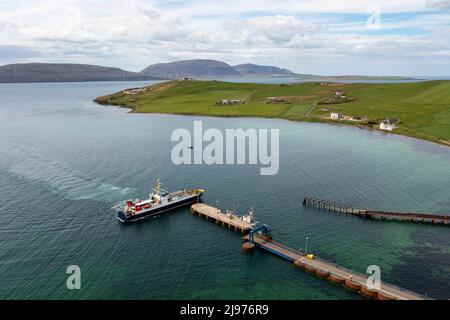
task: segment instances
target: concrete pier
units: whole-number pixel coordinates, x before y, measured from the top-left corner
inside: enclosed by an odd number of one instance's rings
[[[208,220],[211,220],[219,224],[232,230],[240,232],[243,234],[247,233],[253,228],[254,224],[243,220],[239,217],[231,213],[225,213],[221,212],[221,210],[202,203],[192,205],[191,210],[193,214],[197,214],[199,217],[203,217]]]
[[[255,223],[245,218],[253,217],[253,214],[246,217],[240,217],[232,213],[222,213],[221,210],[205,204],[200,203],[192,205],[191,209],[192,213],[211,221],[238,232],[244,233],[242,249],[247,252],[251,252],[256,248],[260,248],[293,263],[295,267],[302,269],[322,279],[325,279],[335,284],[341,285],[348,289],[359,293],[368,298],[383,300],[423,300],[428,298],[423,296],[403,289],[383,282],[380,289],[374,289],[367,286],[367,276],[355,272],[341,267],[327,261],[306,255],[285,245],[273,240],[270,234],[270,229],[267,225]]]
[[[258,247],[293,263],[296,268],[304,270],[321,278],[337,284],[341,284],[346,288],[352,291],[357,292],[368,298],[373,298],[381,300],[425,300],[428,298],[418,294],[387,283],[382,282],[379,290],[367,287],[367,278],[369,277],[318,258],[308,259],[308,256],[283,244],[277,242],[269,238],[256,235],[254,238],[254,244]],[[243,241],[248,241],[248,235],[243,237]]]

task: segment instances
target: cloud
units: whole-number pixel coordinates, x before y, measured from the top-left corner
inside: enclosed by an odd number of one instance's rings
[[[18,46],[11,46],[5,45],[7,46],[0,45],[0,59],[3,60],[14,58],[16,59],[19,58],[35,58],[41,56],[40,52],[34,50],[29,48]]]
[[[236,14],[239,15],[245,12],[269,12],[282,14],[321,13],[331,13],[335,14],[344,13],[365,13],[369,7],[374,6],[380,7],[384,13],[418,12],[423,10],[425,6],[424,0],[357,0],[338,0],[279,0],[275,1],[271,0],[227,0],[226,2],[216,1],[206,1],[201,0],[197,1],[182,1],[178,2],[185,4],[178,7],[171,6],[171,9],[193,15],[215,16]]]
[[[313,33],[317,32],[318,28],[316,26],[308,25],[292,16],[275,15],[277,16],[261,17],[244,19],[224,24],[224,32],[229,38],[230,42],[236,42],[240,44],[269,44],[278,45],[287,43],[298,37],[306,37]]]
[[[426,7],[434,9],[450,9],[450,0],[426,0]]]
[[[426,8],[446,8],[442,4],[450,1],[424,0],[361,0],[357,1],[313,0],[229,0],[225,2],[195,0],[183,1],[111,0],[17,0],[13,2],[0,2],[0,62],[45,61],[93,63],[118,66],[126,69],[139,70],[152,63],[191,58],[208,58],[224,60],[231,63],[251,62],[276,64],[302,72],[300,65],[294,62],[303,59],[312,68],[333,55],[337,59],[394,59],[420,56],[425,59],[436,57],[448,58],[450,50],[449,15],[446,11],[427,10]],[[377,31],[368,30],[366,26],[367,15],[366,10],[369,5],[378,5],[381,9],[382,29]]]

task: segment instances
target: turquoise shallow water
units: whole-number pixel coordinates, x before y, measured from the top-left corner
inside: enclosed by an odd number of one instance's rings
[[[257,219],[272,226],[274,238],[296,248],[304,247],[304,238],[310,236],[309,249],[320,256],[361,272],[374,263],[382,268],[382,279],[435,298],[450,299],[450,228],[370,221],[303,208],[300,200],[307,195],[373,208],[446,213],[450,211],[450,148],[402,137],[346,127],[265,119],[228,119],[132,114],[121,108],[99,106],[91,102],[94,97],[136,85],[136,83],[66,83],[62,84],[0,84],[0,255],[0,299],[360,299],[356,295],[292,268],[290,264],[277,257],[257,251],[250,255],[241,252],[239,235],[191,215],[186,208],[158,219],[130,226],[118,226],[111,207],[119,201],[132,197],[144,197],[157,178],[161,178],[168,189],[183,187],[202,187],[206,189],[204,201],[225,208],[236,207],[243,213],[250,207],[254,207]],[[205,128],[280,128],[281,157],[279,174],[275,176],[259,176],[259,166],[174,166],[170,159],[172,131],[177,128],[192,129],[194,120],[203,120]],[[66,287],[66,267],[73,264],[79,265],[82,272],[82,290],[70,292]]]

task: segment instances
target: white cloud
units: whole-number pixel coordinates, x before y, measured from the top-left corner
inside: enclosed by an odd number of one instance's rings
[[[248,0],[242,1],[242,0],[212,1],[185,1],[189,4],[175,10],[182,12],[191,14],[208,16],[213,15],[241,14],[243,12],[261,12],[320,13],[365,13],[370,6],[379,6],[384,13],[409,12],[418,12],[425,8],[425,0],[337,0]]]
[[[224,60],[231,63],[251,62],[276,64],[300,72],[311,72],[332,55],[337,59],[364,59],[368,61],[417,57],[450,59],[449,28],[449,13],[445,11],[438,12],[425,9],[447,1],[429,0],[361,0],[357,1],[343,0],[277,0],[229,0],[225,2],[192,0],[184,2],[150,1],[142,0],[39,0],[17,0],[13,3],[0,3],[0,48],[6,48],[0,56],[0,63],[31,61],[95,63],[139,70],[152,63],[191,58],[210,58]],[[382,14],[414,12],[428,14],[410,16],[397,20],[382,19],[382,31],[369,33],[365,25],[366,10],[369,5],[380,5]],[[365,70],[353,70],[353,64],[346,65],[350,73],[375,73],[381,69],[373,69],[370,62]],[[419,28],[427,34],[395,34],[388,31]],[[361,20],[349,19],[340,13],[357,13],[361,15]],[[336,69],[334,64],[329,66],[330,73]],[[305,65],[313,69],[303,70]]]
[[[222,33],[230,39],[224,39],[226,40],[240,44],[251,44],[259,45],[263,44],[280,45],[287,43],[298,37],[308,37],[309,35],[318,31],[318,27],[310,25],[307,25],[301,21],[291,16],[276,15],[275,16],[251,18],[225,23]]]
[[[450,0],[426,0],[426,6],[430,8],[437,9],[450,9]]]

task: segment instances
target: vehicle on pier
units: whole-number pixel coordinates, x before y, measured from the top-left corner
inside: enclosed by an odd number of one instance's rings
[[[117,213],[117,219],[122,223],[129,223],[151,218],[181,207],[187,206],[191,204],[200,202],[201,198],[205,191],[202,189],[197,189],[187,190],[185,189],[173,192],[169,192],[161,188],[161,183],[159,178],[155,187],[150,194],[148,199],[144,200],[127,200],[124,204],[120,204],[116,207]]]

